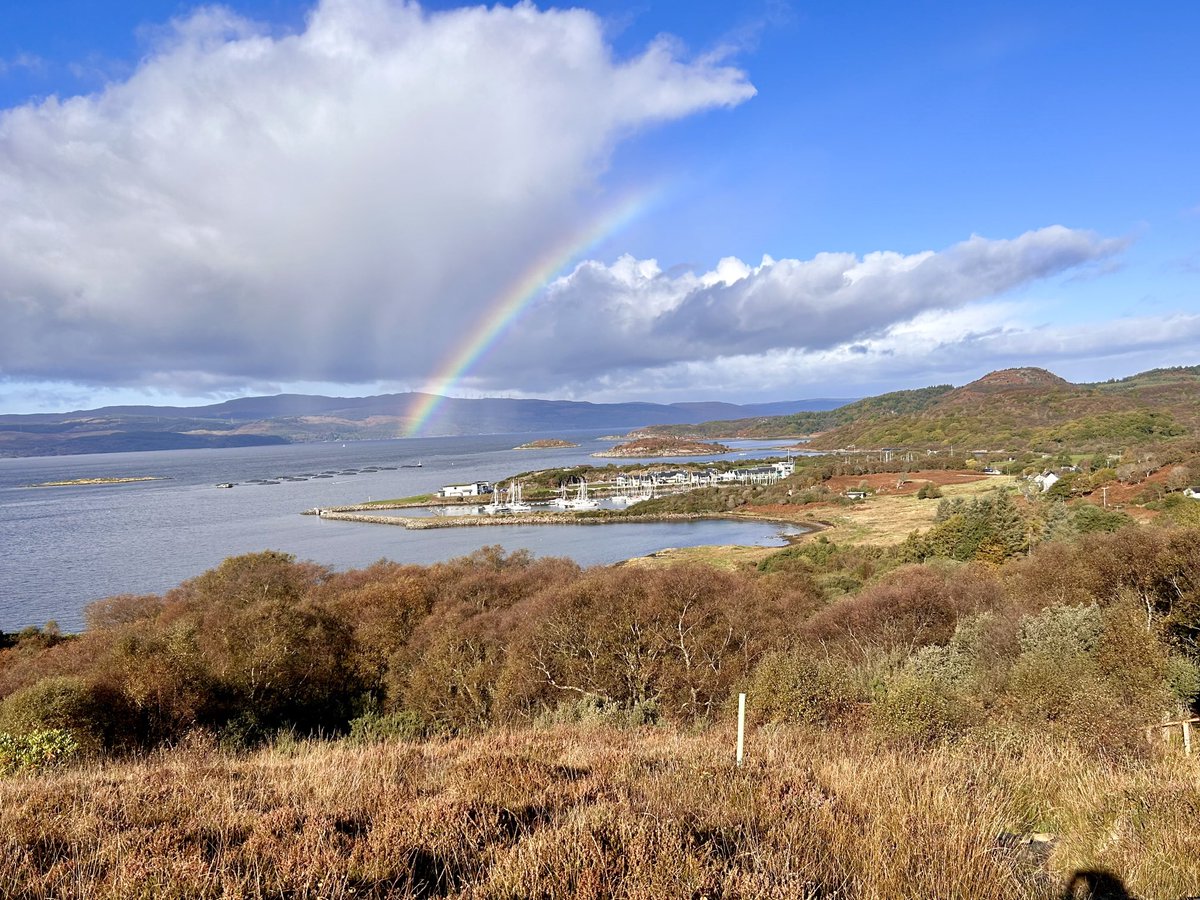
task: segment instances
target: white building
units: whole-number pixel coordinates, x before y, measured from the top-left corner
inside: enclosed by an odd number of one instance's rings
[[[444,498],[457,498],[479,496],[492,493],[493,487],[491,483],[484,481],[479,481],[466,484],[449,485],[445,486],[437,492],[437,496]]]
[[[1046,492],[1056,483],[1060,480],[1059,476],[1052,472],[1046,472],[1033,477],[1033,482],[1038,485],[1042,492]]]

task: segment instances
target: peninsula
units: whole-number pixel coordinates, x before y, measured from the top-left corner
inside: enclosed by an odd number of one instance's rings
[[[723,454],[731,452],[730,448],[718,443],[699,441],[686,438],[652,436],[638,438],[615,446],[608,450],[592,453],[593,457],[612,458],[671,457]]]
[[[539,450],[546,449],[577,448],[580,444],[561,439],[538,439],[523,444],[513,449],[518,450]]]

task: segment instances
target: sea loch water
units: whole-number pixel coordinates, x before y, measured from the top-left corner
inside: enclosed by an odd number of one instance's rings
[[[512,450],[531,435],[502,435],[293,445],[222,450],[169,451],[0,460],[0,630],[9,631],[54,619],[67,631],[83,626],[82,610],[90,601],[120,593],[159,593],[235,554],[276,549],[340,569],[367,565],[381,558],[426,564],[463,555],[487,544],[500,544],[507,549],[527,548],[541,556],[568,556],[583,564],[609,563],[665,548],[714,544],[783,545],[786,530],[769,523],[714,521],[620,525],[601,528],[519,527],[425,531],[331,521],[300,515],[304,509],[428,493],[447,483],[498,479],[516,472],[584,463],[607,464],[589,455],[610,445],[596,440],[599,431],[567,435],[581,447],[534,451]],[[244,482],[380,466],[401,466],[419,461],[423,466],[264,485]],[[153,476],[161,480],[121,484],[31,488],[52,480]],[[750,459],[758,445],[747,444],[741,448]],[[214,487],[220,482],[236,482],[233,490]]]

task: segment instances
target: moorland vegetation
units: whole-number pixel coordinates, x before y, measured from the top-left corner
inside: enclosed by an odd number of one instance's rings
[[[753,570],[593,568],[491,548],[433,567],[385,563],[342,574],[271,551],[235,558],[161,596],[117,596],[91,606],[85,633],[68,637],[49,627],[5,636],[0,659],[0,758],[13,776],[0,784],[0,811],[6,848],[0,882],[11,896],[245,895],[258,896],[562,896],[911,896],[1050,897],[1075,870],[1114,869],[1147,896],[1182,896],[1200,884],[1200,855],[1188,818],[1200,810],[1192,760],[1145,740],[1145,725],[1189,714],[1200,691],[1200,530],[1133,526],[1110,531],[1039,525],[1001,493],[945,514],[957,538],[895,548],[843,547],[821,538],[774,553]],[[750,695],[751,765],[731,768],[728,722],[737,691]],[[1053,834],[1040,858],[1030,834]],[[970,554],[960,535],[983,533]]]

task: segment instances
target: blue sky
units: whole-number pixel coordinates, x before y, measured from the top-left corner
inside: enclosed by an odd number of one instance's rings
[[[1073,380],[1104,380],[1161,365],[1200,364],[1200,167],[1196,167],[1200,7],[1176,3],[1167,12],[1114,3],[594,3],[568,14],[543,6],[475,8],[378,0],[236,2],[202,9],[186,2],[45,2],[0,8],[0,412],[48,411],[121,402],[199,402],[288,389],[356,394],[429,387],[487,322],[504,325],[450,389],[464,395],[553,396],[595,400],[775,399],[856,395],[974,378],[1000,366],[1043,365]],[[520,297],[522,313],[499,320],[497,308],[535,272],[548,276]]]

